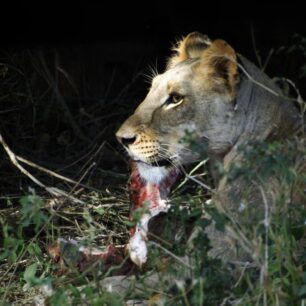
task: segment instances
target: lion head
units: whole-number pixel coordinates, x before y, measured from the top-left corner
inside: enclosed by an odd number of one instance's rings
[[[268,77],[250,62],[241,57],[245,72],[252,80],[238,72],[237,54],[225,41],[219,39],[212,41],[202,34],[194,32],[178,43],[175,54],[170,58],[166,71],[153,79],[149,92],[144,100],[135,111],[133,115],[124,122],[116,134],[118,140],[123,144],[131,158],[137,162],[140,174],[145,180],[158,183],[168,172],[171,167],[192,162],[199,158],[199,154],[192,150],[186,137],[190,136],[198,142],[206,143],[209,155],[223,159],[240,141],[253,137],[268,137],[279,134],[281,129],[287,131],[296,119],[287,102],[281,99],[277,88],[273,85]],[[271,89],[271,93],[267,91],[257,84],[261,82]]]

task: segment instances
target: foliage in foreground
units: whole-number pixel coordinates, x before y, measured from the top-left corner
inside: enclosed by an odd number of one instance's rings
[[[296,186],[305,186],[306,174],[301,167],[304,161],[305,143],[295,138],[283,143],[251,143],[240,149],[245,153],[246,161],[240,166],[231,168],[230,173],[232,179],[243,177],[245,181],[257,179],[261,183],[273,175],[282,187],[273,202],[274,210],[268,225],[263,221],[251,227],[243,227],[239,229],[244,236],[249,238],[256,260],[251,264],[246,264],[238,270],[209,256],[210,242],[205,233],[205,229],[213,220],[220,231],[224,231],[224,226],[231,224],[227,217],[219,213],[205,201],[209,196],[199,185],[187,195],[186,183],[172,195],[172,210],[161,222],[165,222],[164,231],[150,243],[150,261],[143,270],[138,272],[138,282],[141,282],[155,270],[159,273],[163,290],[148,286],[147,291],[137,295],[139,299],[151,299],[151,305],[222,305],[304,305],[306,297],[306,271],[305,267],[306,251],[303,247],[306,215],[304,190]],[[58,268],[44,255],[47,242],[62,234],[54,210],[48,208],[42,198],[33,193],[20,199],[20,216],[13,225],[12,220],[1,218],[3,246],[0,255],[3,272],[1,278],[1,289],[2,303],[11,300],[12,294],[19,287],[23,287],[22,294],[37,299],[47,297],[48,305],[122,305],[124,300],[136,298],[132,287],[125,297],[105,291],[98,282],[108,275],[100,272],[97,268],[82,274],[73,271],[64,275],[57,275]],[[93,210],[86,212],[78,222],[84,230],[82,239],[90,243],[97,232],[91,224],[102,215]],[[200,234],[194,236],[193,241],[188,238],[195,226]],[[203,211],[209,212],[213,219],[203,217]]]

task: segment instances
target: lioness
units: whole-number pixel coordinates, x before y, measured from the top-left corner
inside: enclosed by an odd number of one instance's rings
[[[191,163],[202,157],[196,152],[192,151],[185,140],[187,135],[191,135],[197,142],[206,144],[209,158],[215,163],[221,163],[226,171],[231,164],[240,162],[242,156],[237,147],[251,140],[273,140],[284,139],[298,130],[302,125],[302,116],[297,108],[289,101],[283,97],[280,91],[270,79],[258,68],[242,56],[238,54],[224,41],[219,39],[212,41],[202,34],[195,32],[190,34],[178,43],[175,54],[170,58],[166,71],[154,78],[148,94],[143,102],[139,105],[134,114],[124,122],[116,134],[119,141],[123,144],[131,158],[136,162],[141,177],[145,181],[157,184],[164,179],[175,166]],[[229,207],[238,210],[239,203],[232,203],[227,194],[233,192],[239,196],[242,186],[228,187],[226,177],[219,181],[217,194],[214,198],[217,206],[223,210]],[[224,242],[223,234],[216,239],[213,228],[210,233],[214,245],[213,254],[222,257],[225,252],[229,253],[229,248]]]

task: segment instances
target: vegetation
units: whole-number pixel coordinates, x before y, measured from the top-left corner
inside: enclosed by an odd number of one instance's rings
[[[47,247],[59,237],[74,238],[82,245],[89,246],[123,245],[127,241],[129,228],[133,225],[128,219],[129,205],[126,183],[128,179],[127,167],[122,156],[115,147],[113,132],[126,116],[126,101],[140,96],[134,91],[140,81],[138,77],[118,95],[109,91],[109,102],[97,94],[96,90],[90,91],[84,80],[78,85],[60,64],[56,52],[45,57],[40,53],[27,52],[3,58],[0,62],[0,74],[2,78],[0,97],[3,106],[0,112],[2,141],[0,215],[0,305],[122,305],[130,299],[130,306],[138,300],[148,300],[149,305],[253,305],[306,305],[306,259],[305,238],[306,206],[305,135],[299,135],[283,142],[261,143],[252,142],[240,148],[245,157],[244,163],[232,167],[227,175],[233,180],[255,181],[260,187],[263,203],[268,193],[266,182],[272,177],[277,178],[278,192],[273,194],[273,209],[256,224],[242,225],[236,230],[238,235],[247,238],[244,242],[253,255],[254,262],[242,264],[240,269],[209,256],[210,242],[204,230],[213,221],[220,232],[232,222],[227,215],[219,212],[209,203],[214,188],[206,159],[186,172],[190,174],[180,181],[170,196],[171,208],[169,213],[158,220],[162,225],[163,231],[152,232],[151,239],[148,243],[150,254],[148,263],[138,272],[123,296],[106,289],[102,282],[111,272],[103,270],[102,264],[82,272],[72,268],[64,272],[61,266],[51,261],[46,252]],[[294,48],[280,48],[279,53],[306,55],[305,37],[295,37]],[[303,112],[305,106],[292,83],[285,81],[283,88],[286,95],[296,94]],[[304,65],[296,82],[306,78]],[[245,204],[245,214],[255,212]],[[158,286],[150,279],[158,275]],[[135,290],[143,283],[147,284],[140,290]],[[212,187],[207,189],[196,181]],[[130,80],[136,74],[131,70]],[[190,237],[196,227],[196,234]]]

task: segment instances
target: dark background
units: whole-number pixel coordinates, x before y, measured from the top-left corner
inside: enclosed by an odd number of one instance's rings
[[[257,42],[264,47],[271,48],[277,43],[284,44],[295,33],[305,34],[305,20],[303,7],[291,1],[285,3],[269,1],[265,3],[246,1],[242,4],[233,2],[229,4],[218,2],[177,3],[177,1],[151,2],[144,1],[138,5],[136,1],[114,2],[98,1],[94,2],[84,1],[68,2],[46,1],[42,3],[33,3],[19,4],[3,7],[0,21],[1,29],[1,44],[22,47],[36,46],[43,44],[55,45],[77,43],[102,43],[106,41],[135,40],[152,40],[166,48],[170,41],[179,36],[196,30],[204,32],[213,37],[221,37],[242,48],[247,50],[250,42],[250,34],[252,26]]]
[[[62,2],[49,2],[2,5],[0,20],[0,62],[8,69],[0,82],[0,131],[14,152],[39,164],[77,179],[85,163],[103,142],[107,144],[92,158],[97,162],[90,176],[101,177],[98,169],[127,172],[124,154],[117,145],[114,132],[144,97],[149,86],[144,75],[150,73],[150,66],[163,70],[172,45],[181,37],[193,31],[198,31],[208,35],[211,39],[224,38],[236,51],[244,55],[257,64],[260,56],[263,65],[273,50],[265,71],[271,76],[282,76],[292,79],[305,96],[305,75],[301,77],[301,68],[305,63],[305,51],[295,48],[289,52],[290,48],[299,45],[306,34],[306,24],[303,7],[292,2],[280,3],[268,2],[264,4],[254,1],[245,1],[240,4],[217,2],[190,2],[166,1],[162,2],[142,1],[139,5],[134,2],[104,1]],[[10,189],[23,189],[27,182],[10,164],[7,158],[1,158],[0,166],[2,171],[1,193],[5,193]],[[97,188],[108,182],[107,178],[101,184],[95,179]],[[35,174],[44,176],[39,172]]]
[[[24,4],[17,4],[3,7],[0,20],[1,32],[0,49],[19,50],[30,48],[56,48],[68,58],[70,51],[72,59],[76,52],[81,62],[85,63],[90,60],[94,61],[98,67],[101,62],[108,62],[109,66],[124,62],[128,63],[133,62],[137,57],[137,69],[157,64],[159,69],[163,69],[166,59],[170,54],[170,47],[179,38],[193,31],[199,31],[213,38],[222,38],[229,42],[236,50],[256,62],[255,50],[258,52],[264,62],[272,48],[275,52],[282,46],[288,48],[294,44],[294,34],[306,35],[306,24],[304,10],[301,4],[290,1],[283,2],[266,1],[262,3],[258,1],[250,1],[225,3],[218,1],[203,2],[153,1],[78,1],[72,2],[46,1],[42,3],[31,2]],[[269,73],[291,77],[297,74],[299,59],[296,64],[284,62],[280,65],[275,64],[272,57]],[[65,63],[70,60],[64,59]]]

